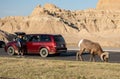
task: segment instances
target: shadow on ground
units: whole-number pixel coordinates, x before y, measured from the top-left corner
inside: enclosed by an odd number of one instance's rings
[[[52,60],[59,60],[72,61],[76,61],[76,52],[78,51],[72,50],[68,50],[68,52],[66,53],[62,53],[59,55],[50,55],[46,58],[39,57],[41,56],[38,54],[28,54],[24,55],[24,58],[38,59]],[[120,63],[120,52],[110,52],[110,57],[109,62],[112,63]],[[0,57],[11,57],[20,58],[18,57],[16,56],[18,55],[10,56],[8,54],[3,50],[5,49],[0,49]],[[84,59],[84,61],[89,61],[90,55],[91,54],[85,53],[82,55]],[[95,58],[96,62],[101,62],[100,57],[96,56]]]

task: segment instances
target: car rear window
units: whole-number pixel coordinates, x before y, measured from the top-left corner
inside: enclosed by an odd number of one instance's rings
[[[55,35],[54,38],[55,42],[65,42],[64,38],[60,35]]]

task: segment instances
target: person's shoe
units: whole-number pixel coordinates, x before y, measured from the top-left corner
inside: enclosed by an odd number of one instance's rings
[[[23,58],[26,57],[22,55],[21,57]]]
[[[16,56],[20,58],[21,56],[20,55]]]

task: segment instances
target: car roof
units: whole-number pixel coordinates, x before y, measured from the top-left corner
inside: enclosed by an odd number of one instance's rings
[[[28,35],[34,35],[32,36],[41,35],[46,35],[51,36],[62,35],[60,34],[25,34]]]
[[[23,32],[13,32],[17,35],[25,35],[27,33]]]

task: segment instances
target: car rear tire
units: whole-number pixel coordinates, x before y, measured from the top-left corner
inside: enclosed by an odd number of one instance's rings
[[[11,45],[9,48],[8,46],[7,53],[11,56],[15,54],[15,50]]]
[[[49,53],[47,49],[46,48],[42,48],[40,51],[40,56],[45,58],[46,57],[50,54]]]

